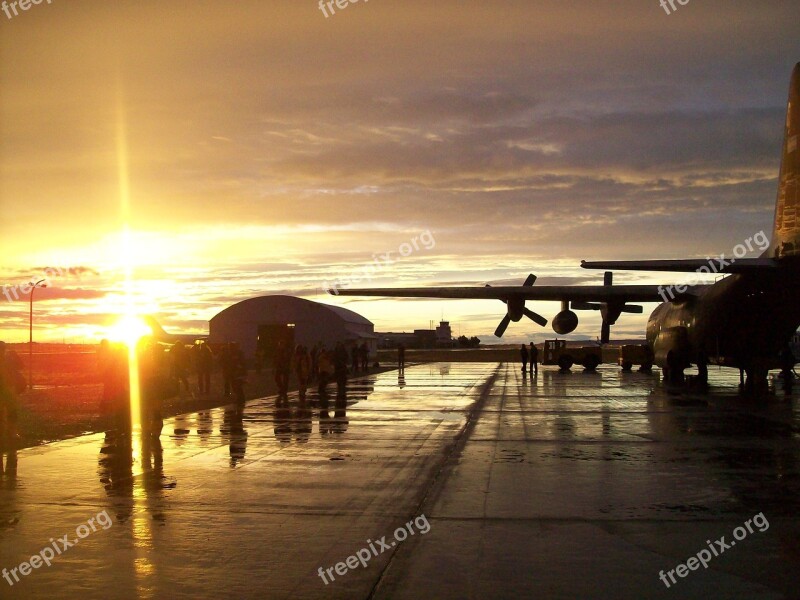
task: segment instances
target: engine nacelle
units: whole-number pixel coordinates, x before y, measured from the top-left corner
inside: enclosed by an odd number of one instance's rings
[[[578,315],[571,310],[563,310],[556,315],[553,320],[552,323],[553,330],[560,335],[564,335],[574,332],[579,323]]]
[[[519,322],[522,318],[524,314],[525,304],[525,300],[523,299],[513,298],[507,301],[507,311],[509,316],[513,322]]]
[[[658,366],[663,367],[672,368],[676,370],[682,370],[689,367],[691,362],[690,355],[691,346],[688,337],[688,333],[685,327],[671,327],[663,330],[658,334],[653,345],[654,346],[655,362]]]

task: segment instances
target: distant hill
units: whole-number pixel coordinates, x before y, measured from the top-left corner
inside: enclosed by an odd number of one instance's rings
[[[611,346],[636,345],[645,344],[646,340],[643,338],[631,338],[627,339],[612,339],[609,344]],[[502,350],[515,349],[519,348],[521,344],[481,344],[480,348]],[[567,347],[574,347],[598,345],[597,341],[593,339],[588,339],[584,340],[567,340]],[[544,344],[539,342],[535,344],[540,347]]]

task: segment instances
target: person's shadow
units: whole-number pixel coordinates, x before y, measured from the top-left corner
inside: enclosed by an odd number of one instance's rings
[[[133,512],[133,494],[134,490],[133,469],[133,450],[131,437],[115,430],[110,430],[105,433],[105,438],[98,457],[98,473],[100,482],[103,486],[109,498],[113,501],[118,521],[122,523],[126,522]]]
[[[290,443],[292,436],[291,412],[289,408],[281,406],[282,407],[276,407],[273,414],[274,428],[274,435],[277,440],[282,443]]]
[[[3,480],[5,489],[12,489],[16,486],[18,462],[17,450],[12,448],[13,449],[3,449],[0,453],[0,480]]]
[[[229,406],[225,408],[223,422],[220,432],[222,435],[223,441],[227,440],[229,444],[230,463],[230,467],[234,468],[245,458],[248,438],[248,434],[244,427],[243,420],[243,405],[237,404]]]

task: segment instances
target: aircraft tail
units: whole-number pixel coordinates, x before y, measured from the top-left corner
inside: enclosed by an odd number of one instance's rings
[[[157,340],[162,340],[167,338],[170,336],[167,333],[154,317],[150,315],[145,315],[141,318],[147,325],[151,330],[153,337]]]
[[[778,192],[772,241],[766,255],[773,258],[780,258],[792,256],[800,256],[800,149],[798,145],[800,134],[800,62],[795,67],[791,79]]]

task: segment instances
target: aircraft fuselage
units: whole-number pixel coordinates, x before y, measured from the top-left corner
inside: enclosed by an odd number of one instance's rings
[[[648,319],[647,340],[655,355],[657,364],[663,367],[674,366],[681,368],[705,359],[708,363],[747,369],[766,369],[778,367],[780,353],[787,345],[800,324],[800,261],[793,259],[782,259],[780,269],[756,274],[732,275],[703,290],[699,296],[685,296],[658,306]]]

